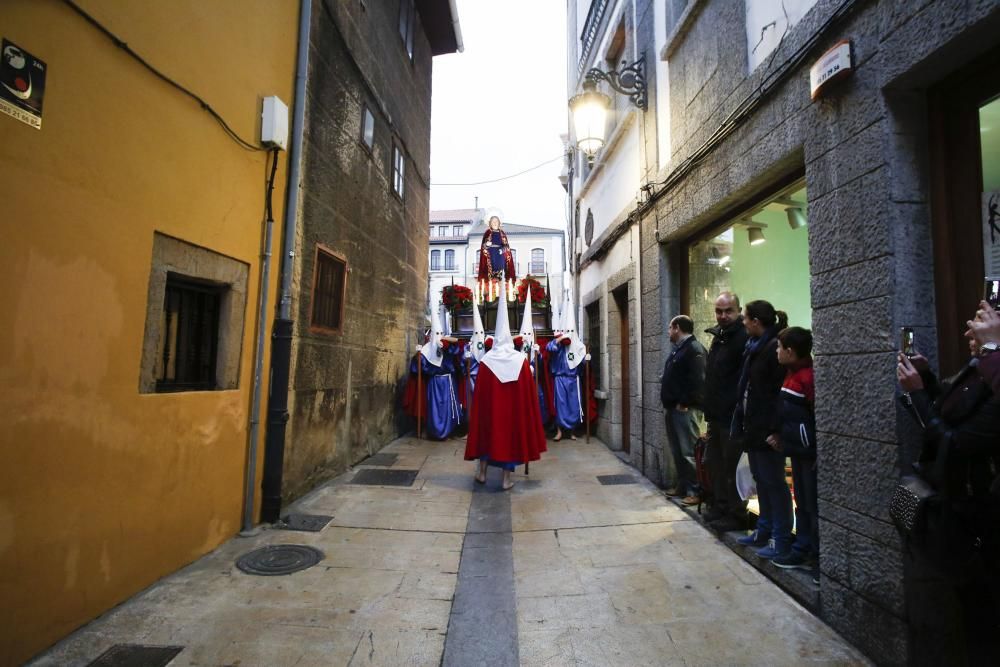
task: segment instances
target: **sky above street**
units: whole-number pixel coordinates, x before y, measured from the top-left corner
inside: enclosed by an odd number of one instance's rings
[[[479,182],[505,177],[562,156],[563,146],[560,135],[566,133],[567,113],[565,26],[565,1],[559,0],[457,0],[465,52],[435,57],[433,67],[431,182],[431,210],[474,208],[476,195],[482,208],[498,207],[504,214],[505,222],[564,229],[566,194],[558,180],[564,162],[559,158],[526,174],[491,184],[452,186],[442,184]]]

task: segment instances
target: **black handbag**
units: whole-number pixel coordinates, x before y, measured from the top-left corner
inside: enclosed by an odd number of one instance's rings
[[[925,518],[928,506],[937,496],[936,490],[926,481],[918,475],[907,475],[902,477],[893,492],[889,505],[889,514],[897,528],[904,537],[911,537],[921,526],[925,525]]]

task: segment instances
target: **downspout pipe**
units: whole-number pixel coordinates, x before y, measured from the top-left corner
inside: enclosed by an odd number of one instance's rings
[[[292,287],[299,202],[307,75],[308,75],[312,0],[300,0],[300,16],[291,144],[288,159],[289,167],[286,195],[283,248],[281,271],[281,292],[272,335],[271,366],[262,486],[261,521],[272,523],[280,519],[285,441],[288,418],[288,400],[293,324],[291,312]]]

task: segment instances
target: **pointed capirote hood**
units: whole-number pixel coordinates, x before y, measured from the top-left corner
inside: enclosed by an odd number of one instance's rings
[[[473,332],[470,338],[470,346],[472,354],[477,362],[481,361],[486,352],[485,345],[485,330],[483,325],[476,293],[473,289]]]
[[[564,336],[571,340],[567,350],[567,364],[572,369],[576,368],[584,359],[586,352],[586,347],[582,341],[578,331],[576,331],[575,316],[575,310],[572,301],[568,297],[563,309],[562,324]]]
[[[431,316],[431,335],[430,339],[421,349],[421,353],[428,362],[435,366],[440,366],[443,360],[443,354],[441,346],[441,339],[443,334],[443,330],[439,311],[436,309],[432,309]]]
[[[523,354],[515,349],[509,326],[506,304],[502,298],[498,302],[496,323],[493,346],[483,357],[481,363],[488,367],[501,383],[506,383],[516,381],[526,360]]]
[[[530,287],[526,291],[526,296],[521,324],[519,334],[522,338],[522,350],[530,353],[535,342],[532,314],[531,292]]]

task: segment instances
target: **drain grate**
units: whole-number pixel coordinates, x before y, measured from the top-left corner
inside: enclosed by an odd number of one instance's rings
[[[358,464],[361,466],[381,466],[388,467],[393,465],[398,458],[398,454],[382,453],[381,453],[370,456]]]
[[[638,479],[632,475],[626,474],[614,474],[610,475],[605,475],[597,476],[597,480],[603,485],[617,485],[638,484]]]
[[[321,532],[333,518],[333,516],[300,514],[290,514],[282,518],[281,523],[276,526],[280,529],[313,532]]]
[[[271,545],[248,552],[238,559],[236,565],[242,571],[250,575],[271,576],[286,575],[309,568],[321,561],[324,557],[324,553],[313,547],[302,545]]]
[[[167,646],[153,646],[129,644],[116,644],[110,648],[86,667],[166,667],[185,647]]]
[[[412,486],[418,472],[417,470],[384,469],[361,469],[350,482],[354,484],[394,486],[408,487]]]

